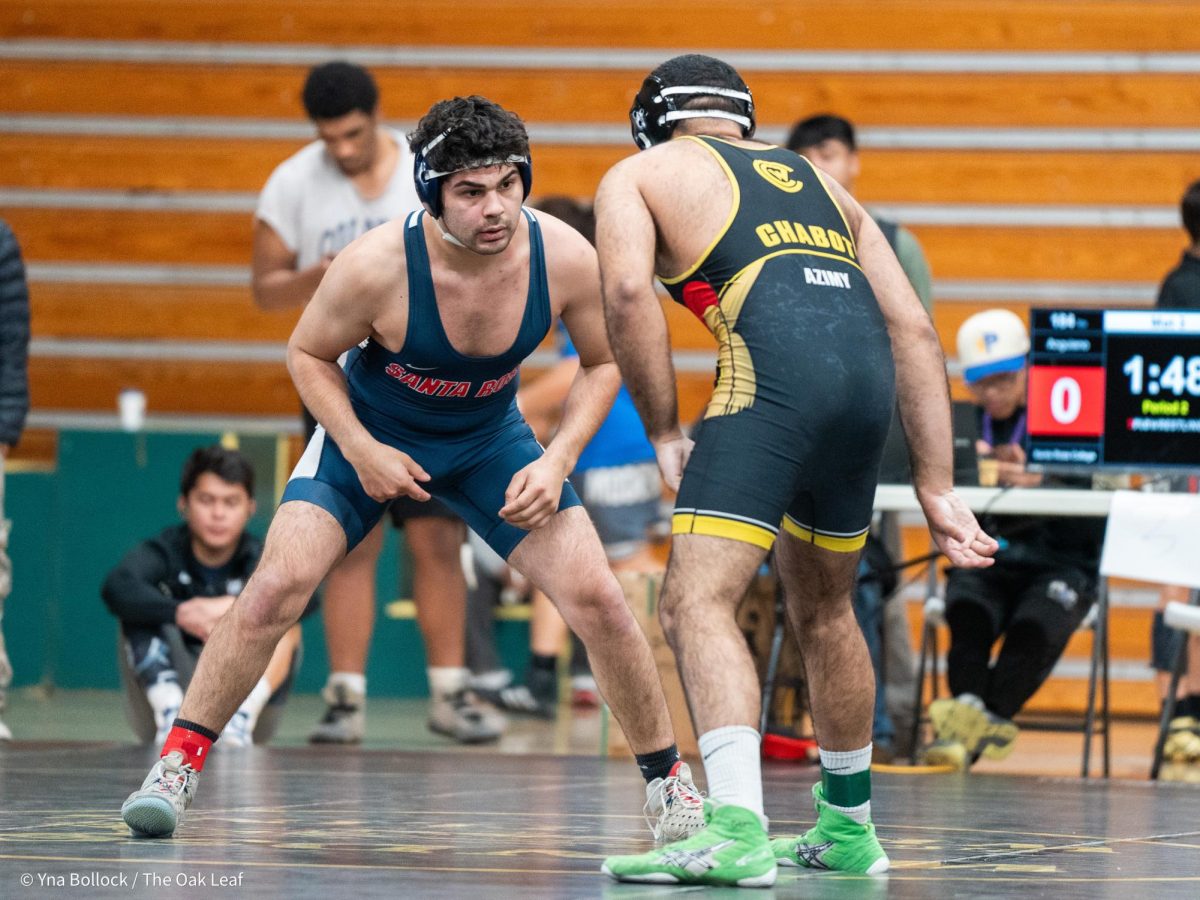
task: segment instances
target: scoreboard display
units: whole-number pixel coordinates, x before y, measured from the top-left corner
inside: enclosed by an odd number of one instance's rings
[[[1033,309],[1028,385],[1027,425],[1029,437],[1028,462],[1031,468],[1076,470],[1098,468],[1131,471],[1154,469],[1200,472],[1200,311],[1172,310],[1135,310]]]

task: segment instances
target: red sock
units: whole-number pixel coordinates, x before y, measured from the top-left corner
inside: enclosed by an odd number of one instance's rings
[[[212,745],[217,738],[217,734],[195,723],[176,719],[160,753],[160,758],[178,750],[183,754],[185,763],[189,765],[198,773],[202,771]]]

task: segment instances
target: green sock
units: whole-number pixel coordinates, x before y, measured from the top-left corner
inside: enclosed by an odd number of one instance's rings
[[[822,777],[822,786],[825,802],[861,824],[868,822],[870,817],[871,781],[870,771],[871,745],[864,748],[852,751],[832,751],[820,750]]]

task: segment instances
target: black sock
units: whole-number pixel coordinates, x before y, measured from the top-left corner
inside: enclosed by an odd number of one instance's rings
[[[535,670],[550,671],[555,671],[557,668],[557,656],[553,655],[543,655],[535,653],[531,657],[530,667]]]
[[[677,746],[673,743],[667,748],[653,752],[635,755],[635,759],[647,783],[651,782],[656,778],[666,778],[674,765],[680,758]]]

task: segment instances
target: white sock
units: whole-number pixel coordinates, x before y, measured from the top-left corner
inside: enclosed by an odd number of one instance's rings
[[[819,748],[820,761],[824,772],[835,778],[849,776],[870,770],[872,751],[872,743],[864,748],[852,751],[827,751]],[[844,814],[859,824],[865,824],[870,821],[870,800],[852,807],[839,806],[832,803],[827,804],[833,809]]]
[[[466,667],[427,667],[427,674],[431,695],[435,699],[442,699],[454,694],[466,688],[470,673]]]
[[[248,697],[240,706],[238,712],[246,714],[252,727],[256,722],[263,709],[269,700],[273,692],[269,682],[264,675],[257,683]]]
[[[701,735],[698,742],[707,779],[709,797],[717,801],[750,809],[761,817],[764,813],[760,753],[761,737],[757,730],[748,726],[726,726],[709,731]]]
[[[479,673],[474,673],[470,676],[469,683],[472,688],[497,691],[507,687],[512,683],[512,672],[507,669],[497,669]]]
[[[359,672],[335,671],[330,673],[326,684],[332,688],[335,684],[340,684],[348,688],[351,692],[365,696],[366,692],[366,681],[365,674]]]

